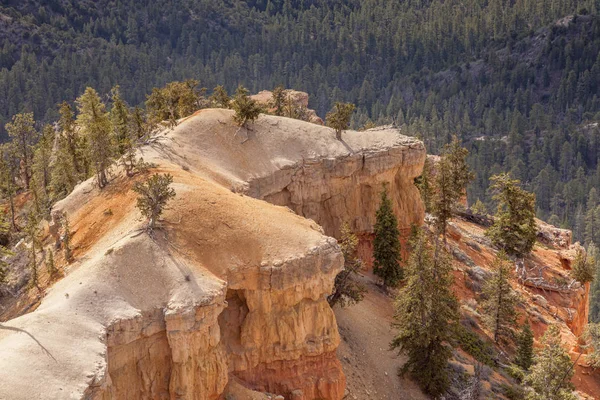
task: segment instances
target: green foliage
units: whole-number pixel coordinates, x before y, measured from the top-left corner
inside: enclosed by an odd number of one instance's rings
[[[513,291],[510,282],[512,267],[510,261],[504,252],[500,251],[496,257],[492,265],[493,274],[485,283],[483,290],[483,301],[481,302],[484,316],[484,321],[493,334],[494,341],[497,343],[502,339],[506,340],[512,338],[512,329],[516,323],[517,314],[515,309],[518,299],[516,295]]]
[[[476,333],[461,324],[455,324],[454,331],[452,337],[453,341],[461,348],[479,362],[494,368],[495,364],[496,352],[491,344],[484,340]]]
[[[584,249],[578,247],[576,251],[576,256],[572,264],[572,269],[570,272],[571,277],[576,280],[583,284],[593,281],[595,276],[596,270],[596,263],[595,259],[586,253]]]
[[[9,263],[4,259],[14,254],[4,246],[0,244],[0,285],[7,283],[9,270]],[[10,225],[4,220],[4,216],[3,214],[0,220],[0,235],[5,237],[9,237],[10,229]]]
[[[46,264],[48,275],[50,279],[54,278],[58,271],[55,265],[54,259],[54,255],[52,249],[48,249],[48,255],[46,260]]]
[[[335,130],[337,140],[341,140],[342,132],[348,128],[352,114],[356,108],[354,104],[346,103],[336,102],[332,110],[326,114],[326,124]]]
[[[356,304],[362,300],[366,291],[365,287],[356,281],[359,272],[363,265],[361,260],[357,256],[358,239],[352,231],[347,223],[343,223],[339,243],[344,259],[344,270],[337,275],[335,281],[333,291],[328,297],[328,301],[331,307],[339,303],[342,308],[347,305]]]
[[[227,108],[225,109],[231,108],[230,104],[231,100],[224,86],[218,85],[213,89],[213,93],[209,99],[211,105],[215,107],[222,108]]]
[[[35,121],[32,113],[24,113],[22,114],[17,114],[13,116],[11,122],[6,124],[5,127],[12,141],[16,154],[17,154],[22,165],[22,178],[26,189],[30,188],[29,187],[31,176],[31,168],[33,161],[33,146],[37,138],[37,133],[35,129]]]
[[[600,367],[600,323],[591,323],[587,325],[583,336],[587,343],[586,344],[590,350],[586,356],[586,363],[591,367],[596,369]]]
[[[590,292],[589,320],[589,322],[600,322],[600,279],[594,279],[591,285]],[[595,260],[595,276],[600,276],[600,260],[597,249],[596,245],[591,242],[587,249],[588,256]]]
[[[68,216],[66,212],[61,215],[60,219],[62,231],[61,241],[61,245],[64,251],[64,257],[67,262],[71,262],[73,259],[71,246],[72,234],[69,220]]]
[[[415,230],[411,243],[411,255],[406,268],[406,285],[400,290],[396,302],[395,321],[394,325],[398,332],[390,347],[405,353],[408,359],[400,372],[410,374],[425,392],[436,398],[444,394],[449,386],[447,364],[452,352],[448,345],[453,333],[452,326],[458,318],[458,303],[451,290],[452,280],[452,267],[450,258],[441,247],[434,251],[431,247],[429,239],[422,230]]]
[[[41,247],[40,235],[41,235],[39,224],[40,220],[38,215],[34,211],[30,211],[27,216],[27,223],[25,229],[26,236],[31,246],[29,256],[29,265],[31,273],[29,283],[31,287],[39,287],[39,279],[37,260],[37,252]]]
[[[429,158],[426,158],[421,176],[416,179],[415,183],[421,195],[426,212],[431,212],[432,208],[432,203],[434,195],[434,184],[433,180],[432,171],[433,167],[432,162]]]
[[[114,142],[111,135],[112,127],[108,114],[105,109],[105,105],[101,100],[97,92],[89,86],[77,100],[78,113],[76,123],[81,133],[85,138],[87,142],[86,151],[86,157],[89,159],[94,170],[97,184],[101,188],[105,187],[108,183],[108,170],[114,161],[115,149]]]
[[[401,248],[400,245],[398,223],[392,207],[392,203],[388,195],[387,188],[384,184],[381,194],[380,206],[376,212],[376,222],[374,228],[375,237],[373,243],[374,250],[373,251],[374,263],[373,272],[383,280],[384,286],[396,286],[403,278],[403,270],[400,265],[401,257],[400,252]]]
[[[151,94],[147,97],[146,106],[150,120],[155,124],[166,122],[170,128],[174,128],[177,124],[178,120],[191,114],[202,107],[202,102],[203,96],[196,88],[200,82],[193,79],[189,79],[185,81],[173,81],[161,88],[153,88]]]
[[[144,182],[138,182],[134,185],[133,190],[138,193],[137,206],[143,216],[147,217],[149,221],[147,229],[151,232],[154,228],[158,219],[163,212],[168,201],[176,195],[175,190],[168,186],[173,182],[173,177],[169,174],[154,174]]]
[[[528,322],[523,327],[517,339],[517,350],[514,361],[516,365],[523,369],[523,370],[528,371],[533,363],[533,353],[534,335]]]
[[[578,397],[571,392],[573,387],[570,381],[574,373],[573,367],[573,363],[568,353],[564,348],[561,339],[559,326],[555,325],[550,325],[542,338],[541,342],[544,347],[536,353],[534,364],[530,369],[530,374],[526,376],[524,381],[527,386],[526,400],[576,400]]]
[[[491,239],[494,244],[502,249],[511,256],[523,256],[531,251],[536,241],[537,229],[535,218],[535,195],[527,192],[520,187],[520,181],[511,179],[509,175],[504,173],[491,177],[492,183],[491,188],[494,193],[493,199],[498,202],[498,206],[493,225],[486,231],[486,235]]]
[[[451,143],[446,146],[439,162],[436,167],[433,194],[431,205],[431,211],[435,219],[435,225],[438,232],[443,235],[446,242],[446,230],[448,221],[453,215],[458,202],[465,193],[467,185],[473,178],[473,174],[467,164],[466,159],[468,152],[466,149],[461,147],[457,137],[454,136]]]
[[[279,116],[283,116],[285,112],[286,100],[289,95],[288,93],[282,85],[280,85],[274,88],[272,93],[272,97],[269,103],[269,107],[273,110],[274,115]]]
[[[471,211],[475,214],[482,215],[487,215],[488,213],[487,207],[485,205],[482,201],[478,198],[476,202],[470,207]]]
[[[232,107],[235,112],[233,119],[240,127],[247,127],[247,123],[255,121],[263,110],[257,102],[249,97],[249,92],[247,89],[240,85],[237,89],[232,102]]]

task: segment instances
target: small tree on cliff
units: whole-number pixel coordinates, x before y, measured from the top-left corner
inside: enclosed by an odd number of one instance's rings
[[[346,103],[336,102],[332,110],[326,114],[326,124],[335,130],[337,140],[341,140],[342,132],[348,128],[352,114],[355,109],[355,105],[350,103]]]
[[[151,232],[155,228],[156,222],[162,213],[168,201],[176,195],[175,191],[168,186],[173,182],[173,177],[169,174],[155,174],[143,182],[137,182],[132,189],[139,194],[137,201],[137,206],[143,215],[149,219],[147,230]]]
[[[400,291],[396,301],[395,324],[398,332],[390,346],[406,354],[409,358],[401,370],[402,374],[409,373],[424,391],[436,398],[444,394],[450,384],[447,372],[447,364],[452,352],[448,345],[452,335],[452,326],[458,318],[458,302],[451,290],[452,280],[452,266],[450,257],[441,247],[434,253],[428,237],[421,229],[415,229],[411,241],[411,254],[406,269],[406,284]]]
[[[61,243],[64,250],[64,257],[67,262],[71,262],[73,257],[72,256],[71,242],[72,238],[72,234],[69,220],[68,216],[66,212],[61,215],[60,219],[62,231]]]
[[[497,212],[492,226],[486,231],[486,235],[491,239],[494,244],[502,249],[510,256],[523,256],[531,251],[536,241],[537,229],[535,221],[535,195],[527,192],[520,187],[520,181],[511,179],[508,174],[504,173],[490,178],[492,182],[491,189],[494,193],[493,199],[498,202]]]
[[[237,124],[241,127],[246,127],[248,122],[252,122],[257,119],[262,111],[262,109],[256,101],[249,97],[249,91],[244,87],[240,85],[237,89],[231,105],[235,113],[233,118],[236,124]]]
[[[528,371],[531,366],[533,362],[533,353],[534,335],[528,322],[524,326],[517,339],[517,344],[518,346],[515,358],[515,364],[522,368],[523,370]]]
[[[512,289],[510,284],[511,268],[511,264],[505,253],[501,251],[497,256],[492,265],[493,273],[492,277],[486,283],[484,287],[483,294],[484,299],[482,305],[484,312],[484,320],[493,333],[494,340],[497,344],[501,338],[507,338],[511,336],[512,332],[512,328],[516,323],[516,316],[515,307],[517,302],[517,298]]]
[[[426,158],[424,164],[423,171],[420,177],[415,180],[415,183],[421,195],[425,208],[426,212],[431,212],[434,193],[434,185],[432,171],[433,167],[432,162],[429,158]]]
[[[400,251],[400,245],[398,224],[397,219],[393,211],[392,204],[388,196],[387,187],[384,185],[381,195],[381,202],[376,214],[376,221],[374,229],[375,234],[374,241],[374,249],[373,253],[374,259],[374,274],[383,279],[383,283],[386,288],[389,286],[395,286],[403,279],[403,270],[399,264],[401,260]]]
[[[286,100],[288,93],[282,85],[278,85],[272,92],[272,97],[269,102],[269,107],[273,109],[274,115],[279,116],[283,116],[285,112]]]
[[[331,307],[339,303],[343,308],[344,306],[357,303],[363,299],[366,289],[360,283],[356,282],[356,277],[362,266],[362,262],[357,256],[358,238],[352,232],[348,224],[344,223],[341,230],[341,236],[339,243],[344,259],[344,270],[336,276],[334,287],[332,294],[328,297],[328,301]]]
[[[586,362],[590,367],[595,368],[600,368],[600,323],[589,323],[584,333],[584,338],[586,339],[588,348],[591,350],[586,356]]]
[[[37,265],[37,252],[41,246],[40,237],[39,220],[40,222],[38,215],[34,211],[30,211],[27,218],[27,224],[25,230],[28,239],[31,243],[29,262],[31,273],[29,285],[33,287],[33,286],[38,287],[38,277],[39,277]]]
[[[573,262],[572,267],[571,274],[572,278],[578,281],[583,284],[590,282],[594,280],[596,264],[594,257],[586,253],[582,248],[578,248],[576,252],[576,256]]]
[[[213,93],[209,99],[211,105],[215,107],[228,109],[230,107],[231,99],[223,85],[218,85],[213,89]]]
[[[433,194],[430,208],[436,222],[436,229],[440,235],[441,233],[446,243],[446,233],[448,221],[454,214],[457,203],[464,194],[468,184],[474,177],[466,162],[468,151],[460,146],[459,140],[455,136],[450,144],[446,145],[440,161],[437,166],[435,176]]]
[[[574,400],[578,398],[572,391],[573,387],[570,381],[574,373],[572,360],[567,351],[564,349],[560,334],[560,330],[557,325],[550,325],[547,330],[542,339],[543,348],[539,350],[535,357],[535,362],[531,369],[531,373],[525,377],[525,383],[529,386],[526,400]]]

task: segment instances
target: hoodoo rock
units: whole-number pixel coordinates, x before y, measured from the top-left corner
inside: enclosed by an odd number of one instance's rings
[[[177,195],[162,218],[161,228],[150,235],[142,230],[144,222],[135,206],[134,181],[144,179],[143,175],[131,179],[120,174],[101,192],[88,180],[57,205],[55,211],[67,211],[72,224],[75,261],[64,269],[65,276],[48,291],[36,310],[0,325],[0,370],[11,372],[0,380],[0,398],[185,399],[262,398],[261,392],[275,393],[289,399],[342,399],[346,381],[335,352],[340,341],[335,316],[325,300],[344,261],[334,236],[346,220],[359,232],[371,232],[380,188],[387,182],[402,228],[423,219],[423,208],[412,179],[420,174],[425,156],[423,143],[403,136],[391,126],[362,132],[347,131],[338,142],[332,129],[292,119],[262,116],[247,129],[234,126],[230,110],[202,110],[149,142],[139,150],[146,161],[154,164],[150,172],[171,173]]]

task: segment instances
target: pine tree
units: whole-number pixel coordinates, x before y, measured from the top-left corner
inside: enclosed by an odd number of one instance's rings
[[[487,212],[487,208],[483,202],[478,198],[471,208],[470,207],[472,213],[479,215],[487,215],[488,211]]]
[[[491,239],[494,244],[504,250],[510,256],[523,256],[531,251],[536,241],[537,229],[535,218],[535,195],[520,188],[520,181],[511,179],[509,175],[504,173],[490,178],[492,182],[491,189],[494,193],[493,199],[498,202],[498,208],[493,225],[486,231],[486,235]]]
[[[600,279],[594,279],[590,289],[589,322],[600,322]],[[587,252],[589,256],[595,260],[595,276],[600,276],[600,260],[598,257],[597,247],[592,243],[589,244]]]
[[[61,217],[62,233],[61,244],[64,250],[64,258],[67,263],[71,262],[73,258],[72,253],[71,244],[72,236],[70,224],[67,213],[65,211]]]
[[[52,249],[49,249],[48,254],[47,260],[46,261],[47,271],[50,278],[51,280],[56,275],[57,271],[54,261],[54,257]]]
[[[10,250],[2,245],[0,245],[0,285],[7,283],[9,270],[8,271],[9,264],[5,260],[5,258],[10,256],[14,254]],[[2,218],[0,221],[0,235],[8,236],[10,232],[10,225]]]
[[[65,135],[60,135],[57,141],[57,145],[53,167],[51,171],[50,186],[53,200],[58,200],[69,194],[74,188],[77,182],[76,178],[78,174],[76,169],[73,163],[74,159],[70,149],[68,140]]]
[[[427,237],[421,229],[415,229],[411,244],[411,254],[406,269],[406,284],[400,291],[396,301],[395,321],[394,326],[399,330],[390,347],[405,353],[408,358],[400,373],[409,373],[425,392],[437,398],[446,392],[450,382],[447,371],[447,363],[453,353],[448,346],[452,333],[451,325],[458,319],[458,302],[451,290],[452,280],[452,267],[450,258],[443,249],[438,248],[435,255]]]
[[[454,137],[451,143],[445,147],[440,160],[437,166],[436,170],[431,208],[432,213],[435,218],[435,224],[438,234],[442,234],[445,244],[448,220],[453,216],[459,200],[465,193],[467,185],[473,178],[473,174],[467,164],[466,159],[468,151],[460,146],[458,139]]]
[[[89,172],[85,158],[85,146],[82,139],[77,133],[76,124],[73,111],[71,107],[67,102],[60,103],[59,110],[60,117],[58,124],[60,129],[59,136],[59,145],[65,153],[65,157],[68,155],[71,159],[69,163],[73,166],[74,170],[77,174],[87,178]],[[72,178],[73,182],[77,182],[77,178]]]
[[[351,117],[355,109],[355,105],[350,103],[346,103],[336,102],[332,110],[326,114],[326,124],[335,130],[336,138],[337,140],[341,140],[342,136],[342,132],[347,129],[350,123]]]
[[[19,161],[12,143],[6,143],[1,145],[0,150],[1,150],[0,165],[0,189],[2,192],[4,198],[8,198],[11,224],[11,229],[16,232],[18,229],[16,222],[16,209],[14,200],[17,190],[15,182],[19,167]]]
[[[137,199],[137,206],[143,216],[147,217],[149,221],[147,228],[150,232],[154,229],[157,221],[164,209],[168,201],[176,195],[175,191],[168,186],[173,182],[173,177],[169,174],[155,174],[143,182],[137,182],[132,189],[139,195]]]
[[[434,195],[434,185],[432,173],[432,161],[428,158],[426,158],[424,164],[423,171],[420,177],[416,180],[416,185],[420,192],[423,203],[425,207],[426,212],[431,212],[432,208],[432,202]]]
[[[29,260],[29,264],[31,272],[30,281],[30,286],[34,286],[39,288],[39,283],[38,278],[39,278],[37,262],[37,251],[41,246],[40,237],[39,222],[39,218],[34,211],[30,211],[27,218],[27,222],[26,226],[25,231],[27,238],[31,243],[30,255]]]
[[[230,108],[231,99],[228,94],[226,90],[223,85],[218,85],[213,89],[213,93],[209,99],[212,106],[214,107],[227,109]]]
[[[599,201],[597,192],[595,188],[591,188],[588,196],[587,203],[585,218],[585,230],[584,239],[587,246],[591,243],[598,244],[599,239],[599,227],[600,221],[597,220],[597,209]]]
[[[274,115],[279,116],[283,116],[285,112],[286,98],[288,95],[288,93],[282,85],[278,85],[273,91],[271,100],[269,102],[269,106],[273,111]]]
[[[391,199],[388,196],[387,187],[384,185],[381,195],[380,205],[376,213],[376,222],[374,228],[375,237],[373,243],[374,251],[373,249],[374,265],[373,272],[382,279],[385,287],[391,286],[394,287],[403,279],[403,270],[400,265],[401,258],[400,253],[400,245],[398,224],[397,219],[393,211]]]
[[[162,88],[154,88],[146,101],[146,108],[153,125],[166,121],[168,126],[172,129],[177,125],[178,120],[191,114],[195,111],[201,108],[202,95],[196,88],[199,83],[197,80],[190,79],[182,82],[178,81],[171,82]]]
[[[586,356],[586,361],[587,365],[595,369],[600,367],[600,324],[596,323],[589,323],[586,327],[583,337],[585,338],[586,342],[586,346],[589,350]]]
[[[534,336],[529,323],[526,323],[520,333],[517,339],[517,350],[514,363],[523,369],[523,370],[528,371],[533,363],[533,352]]]
[[[111,93],[112,107],[110,111],[110,117],[112,125],[113,133],[116,142],[118,146],[118,153],[121,155],[125,154],[127,149],[132,146],[131,141],[131,135],[129,130],[130,126],[130,114],[127,106],[120,93],[120,86],[118,85],[112,88]]]
[[[231,105],[235,113],[233,117],[235,123],[242,127],[247,127],[247,123],[255,121],[262,111],[262,109],[257,102],[249,97],[249,92],[247,89],[240,85],[237,89]]]
[[[146,116],[143,109],[137,106],[133,110],[131,118],[131,123],[132,127],[131,130],[135,139],[135,140],[139,140],[147,136],[152,130],[152,126],[147,120]]]
[[[111,138],[111,126],[109,115],[105,110],[105,107],[96,91],[92,88],[88,87],[82,96],[77,99],[77,104],[79,113],[77,117],[77,124],[88,142],[87,149],[87,155],[91,162],[95,171],[97,185],[101,188],[105,187],[108,183],[108,170],[112,164],[115,152],[113,141]]]
[[[341,235],[339,243],[344,259],[344,270],[339,273],[336,277],[332,294],[328,298],[329,305],[332,307],[339,303],[342,308],[347,305],[359,303],[363,298],[366,290],[363,285],[357,282],[356,278],[362,266],[362,262],[357,256],[358,238],[352,232],[348,224],[344,223],[341,230]]]
[[[515,307],[517,303],[517,298],[510,285],[511,265],[509,260],[505,253],[501,251],[496,257],[492,265],[493,273],[492,277],[486,281],[483,291],[483,299],[482,306],[484,313],[484,319],[487,326],[492,330],[494,340],[497,344],[501,338],[506,339],[511,337],[512,333],[512,328],[516,323],[516,314]]]
[[[33,146],[37,138],[37,133],[35,129],[35,121],[33,117],[33,113],[14,114],[10,123],[7,123],[5,127],[13,143],[15,151],[19,158],[22,165],[22,176],[26,190],[29,189],[31,175],[31,169],[33,160]]]
[[[576,251],[576,255],[574,260],[572,264],[571,277],[579,282],[583,284],[590,282],[594,280],[596,265],[596,261],[591,257],[579,246]]]
[[[543,348],[537,352],[529,375],[527,375],[524,381],[528,386],[528,391],[526,397],[527,400],[575,400],[578,398],[572,392],[572,385],[570,381],[574,373],[572,361],[568,353],[563,347],[560,334],[560,328],[556,325],[550,325],[541,340]]]

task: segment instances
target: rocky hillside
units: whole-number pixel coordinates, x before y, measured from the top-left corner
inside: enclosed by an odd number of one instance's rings
[[[71,218],[75,262],[56,261],[65,277],[49,287],[40,302],[20,309],[35,310],[2,323],[0,330],[0,370],[12,372],[0,379],[0,398],[22,399],[43,398],[148,398],[217,399],[226,394],[232,399],[265,398],[259,392],[275,393],[290,399],[342,399],[347,381],[335,353],[340,340],[335,317],[325,299],[343,262],[337,242],[324,234],[335,234],[343,221],[349,221],[356,230],[367,233],[372,229],[377,196],[382,184],[388,182],[403,228],[423,219],[423,209],[412,179],[420,174],[425,156],[423,145],[390,127],[363,132],[347,131],[339,142],[331,129],[297,120],[262,115],[248,131],[234,126],[228,110],[203,110],[185,120],[174,130],[164,132],[139,150],[144,159],[155,164],[151,171],[172,173],[176,195],[161,224],[163,228],[150,236],[141,230],[144,222],[136,208],[132,183],[144,176],[129,179],[119,171],[106,189],[99,191],[88,180],[55,206],[53,213],[67,211]],[[52,224],[47,230],[46,244],[54,242]],[[31,371],[36,371],[37,379],[31,379]]]

